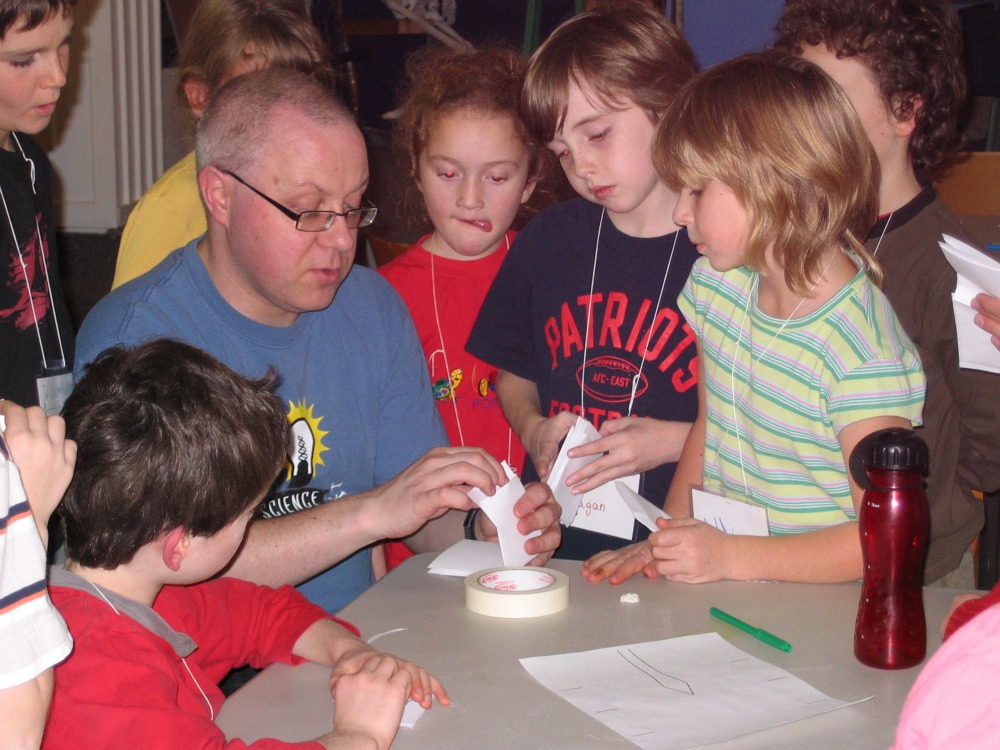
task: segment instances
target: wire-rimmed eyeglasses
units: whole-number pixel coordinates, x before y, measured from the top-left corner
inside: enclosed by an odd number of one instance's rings
[[[337,217],[343,217],[349,229],[356,229],[368,226],[374,221],[378,209],[369,201],[365,200],[366,206],[341,212],[329,210],[313,210],[296,213],[248,183],[234,172],[227,170],[220,170],[230,176],[276,208],[286,216],[294,221],[297,230],[307,232],[323,232],[332,226]]]

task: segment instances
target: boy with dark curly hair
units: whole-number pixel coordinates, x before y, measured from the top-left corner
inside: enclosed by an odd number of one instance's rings
[[[928,497],[931,505],[931,540],[924,581],[974,588],[971,544],[983,525],[982,503],[972,495],[972,488],[990,490],[1000,486],[1000,456],[996,451],[1000,428],[994,412],[1000,396],[1000,377],[959,367],[951,294],[957,278],[938,246],[942,233],[962,237],[968,234],[922,176],[946,163],[960,142],[959,124],[967,92],[960,27],[954,11],[942,0],[789,0],[777,25],[777,45],[819,65],[842,86],[858,113],[880,162],[879,217],[866,243],[885,271],[884,290],[920,355],[927,380],[923,435],[931,451]]]

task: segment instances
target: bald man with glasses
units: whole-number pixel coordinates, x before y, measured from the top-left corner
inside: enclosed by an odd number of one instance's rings
[[[332,93],[307,76],[274,68],[240,76],[219,89],[199,123],[196,148],[199,186],[208,219],[207,234],[171,254],[149,273],[115,290],[91,311],[78,336],[76,374],[107,347],[161,337],[179,338],[205,349],[242,374],[255,378],[274,368],[290,426],[288,465],[262,500],[245,544],[227,574],[268,585],[293,584],[330,612],[340,609],[375,581],[371,545],[387,538],[404,538],[415,551],[438,550],[464,537],[469,488],[478,487],[491,494],[504,473],[496,459],[478,448],[449,448],[431,395],[421,350],[404,304],[381,278],[364,267],[353,267],[358,230],[374,221],[378,210],[363,198],[369,175],[364,140],[350,114]],[[559,509],[545,485],[531,485],[515,508],[522,532],[543,531],[524,545],[536,563],[545,563],[559,543]],[[480,513],[468,530],[481,539],[495,539],[495,530]]]

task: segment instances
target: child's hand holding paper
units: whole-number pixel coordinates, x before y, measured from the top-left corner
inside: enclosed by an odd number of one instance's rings
[[[957,285],[952,295],[961,367],[1000,373],[1000,353],[991,345],[990,334],[975,325],[976,310],[971,307],[972,299],[984,292],[994,296],[1000,296],[1000,263],[972,246],[945,234],[939,244],[945,257],[957,273]]]

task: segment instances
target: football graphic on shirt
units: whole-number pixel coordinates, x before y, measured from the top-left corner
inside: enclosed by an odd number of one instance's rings
[[[577,369],[576,378],[577,384],[582,384],[585,394],[593,398],[609,403],[621,403],[629,401],[632,395],[633,380],[638,376],[639,381],[635,391],[636,399],[645,393],[649,386],[648,380],[633,363],[617,357],[606,355],[589,360]]]

